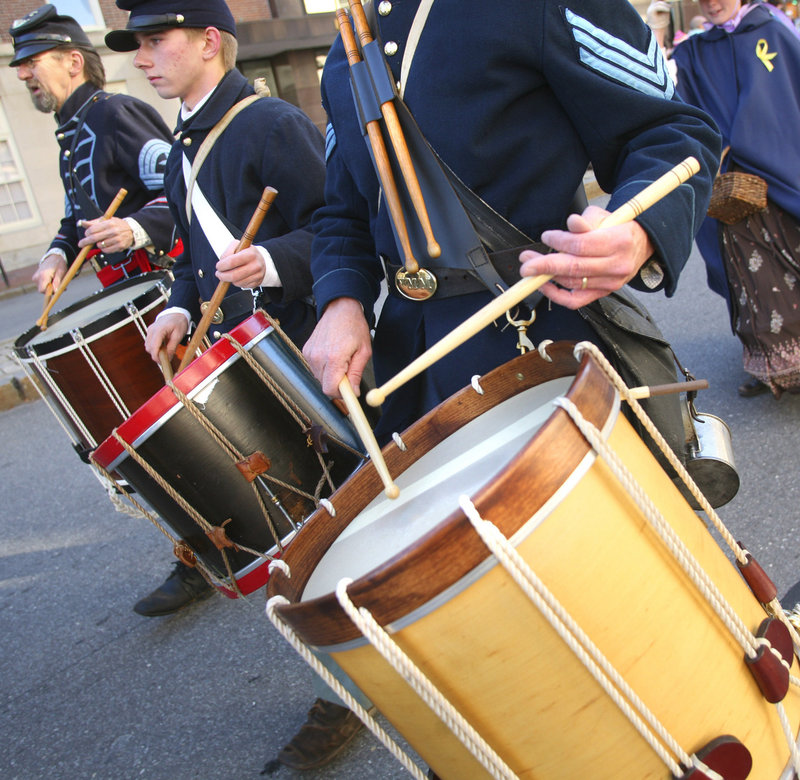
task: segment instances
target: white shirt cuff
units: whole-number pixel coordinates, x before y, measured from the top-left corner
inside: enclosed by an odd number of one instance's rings
[[[264,260],[265,266],[265,273],[263,278],[258,286],[263,287],[282,287],[282,283],[279,276],[273,260],[269,252],[261,246],[254,247],[258,250]]]
[[[132,231],[133,235],[133,242],[129,248],[133,250],[142,248],[151,245],[152,243],[148,233],[144,229],[136,220],[131,217],[128,217],[123,219],[128,224]]]
[[[41,265],[45,260],[49,256],[53,255],[57,255],[61,257],[68,264],[67,260],[66,253],[60,248],[55,247],[48,250],[43,257],[39,260],[38,264]]]
[[[179,313],[184,315],[190,330],[192,326],[191,315],[189,311],[181,307],[174,306],[163,309],[156,317],[154,322],[156,322],[166,315]]]

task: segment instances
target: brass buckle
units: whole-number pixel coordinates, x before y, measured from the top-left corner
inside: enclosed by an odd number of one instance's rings
[[[431,272],[425,268],[421,268],[415,273],[408,272],[403,267],[396,272],[394,282],[396,288],[400,294],[409,299],[420,301],[429,299],[434,295],[438,287],[438,282],[436,276]]]
[[[214,324],[219,324],[223,322],[224,316],[221,308],[217,308],[210,322]],[[202,315],[205,315],[210,305],[210,301],[206,301],[201,303],[200,308]]]

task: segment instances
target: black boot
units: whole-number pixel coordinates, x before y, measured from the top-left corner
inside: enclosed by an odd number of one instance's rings
[[[176,561],[174,569],[161,586],[135,604],[132,610],[143,616],[161,616],[171,614],[196,601],[204,600],[212,595],[215,589],[206,581],[198,570],[187,566],[180,561]]]

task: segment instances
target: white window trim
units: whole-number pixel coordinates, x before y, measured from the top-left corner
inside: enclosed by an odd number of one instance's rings
[[[31,214],[29,218],[6,224],[0,223],[0,234],[10,233],[40,225],[42,221],[37,206],[22,160],[13,135],[8,124],[2,102],[0,102],[0,140],[7,142],[19,176],[18,180],[22,186]]]

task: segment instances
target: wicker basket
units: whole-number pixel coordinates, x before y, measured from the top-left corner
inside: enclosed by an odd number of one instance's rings
[[[711,217],[730,225],[735,223],[756,212],[764,210],[767,205],[767,181],[756,175],[736,171],[717,174],[713,184],[712,193],[707,213]],[[730,147],[726,147],[721,155],[720,168],[725,157]]]

